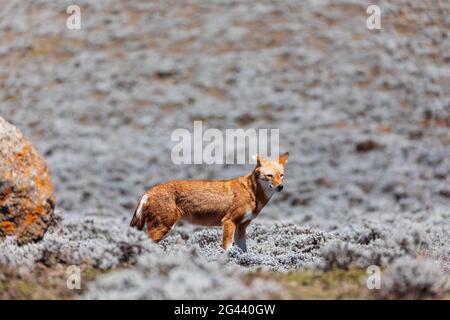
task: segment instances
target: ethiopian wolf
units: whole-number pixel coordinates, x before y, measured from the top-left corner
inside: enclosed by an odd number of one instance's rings
[[[225,250],[229,249],[233,242],[244,251],[246,251],[246,229],[252,220],[256,218],[275,192],[283,189],[284,170],[289,154],[285,153],[276,160],[270,160],[258,155],[256,166],[249,174],[228,180],[197,180],[171,181],[154,186],[143,195],[136,209],[130,225],[141,230],[147,225],[148,234],[154,241],[158,242],[164,238],[178,221],[185,220],[195,224],[210,226],[223,226],[223,240],[222,245]]]

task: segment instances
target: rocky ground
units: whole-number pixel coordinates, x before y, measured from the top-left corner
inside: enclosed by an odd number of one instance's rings
[[[73,2],[40,0],[25,3],[0,0],[0,115],[20,128],[42,153],[52,171],[57,197],[57,212],[62,220],[38,243],[19,247],[11,238],[0,243],[0,291],[7,297],[22,297],[7,279],[27,279],[34,274],[42,280],[42,270],[52,270],[74,264],[84,267],[89,284],[75,298],[245,298],[446,297],[449,291],[450,247],[449,242],[450,210],[450,4],[446,1],[375,1],[382,9],[381,31],[366,29],[366,1],[181,1],[76,1],[82,12],[82,30],[67,30],[65,9]],[[277,194],[250,228],[248,254],[234,249],[225,254],[219,248],[220,230],[180,225],[158,246],[147,240],[144,234],[127,227],[141,192],[155,183],[174,178],[219,179],[247,173],[252,166],[232,165],[176,165],[171,162],[171,134],[175,128],[192,129],[194,120],[203,120],[204,128],[280,128],[281,151],[290,151],[283,193]],[[364,281],[366,266],[379,265],[383,271],[381,291],[366,293]],[[35,298],[45,286],[45,279],[26,296]],[[337,274],[338,281],[325,282]]]

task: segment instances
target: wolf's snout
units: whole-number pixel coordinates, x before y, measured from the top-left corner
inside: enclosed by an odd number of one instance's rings
[[[283,190],[283,185],[280,185],[276,187],[276,190],[279,191]]]

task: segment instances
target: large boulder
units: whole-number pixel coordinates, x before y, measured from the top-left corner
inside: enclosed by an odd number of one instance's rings
[[[54,191],[49,170],[43,159],[31,144],[18,129],[0,117],[0,239],[10,235],[14,235],[19,244],[23,244],[41,239],[44,235],[48,227],[52,224],[54,216],[55,200]]]

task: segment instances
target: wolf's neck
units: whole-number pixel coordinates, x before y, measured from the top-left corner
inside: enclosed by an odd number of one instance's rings
[[[257,179],[253,171],[252,173],[247,176],[248,181],[250,185],[255,196],[256,208],[258,212],[266,205],[273,195],[274,193],[274,189],[269,187],[270,183],[269,181],[262,181]]]

